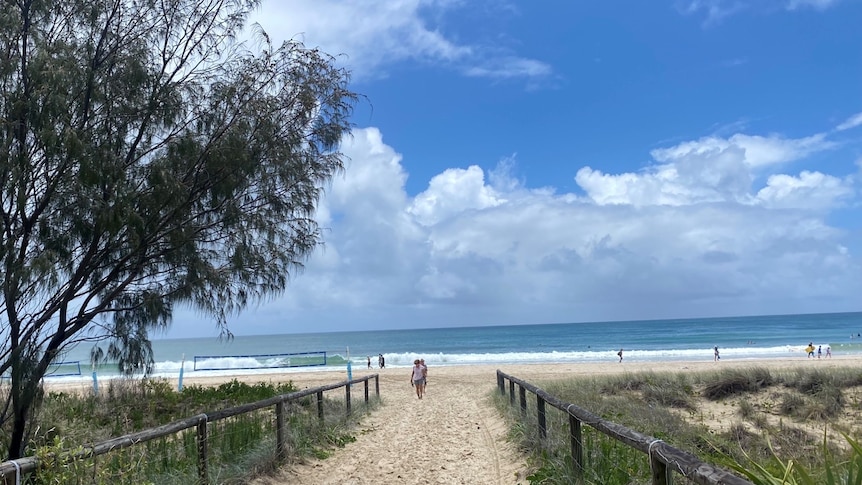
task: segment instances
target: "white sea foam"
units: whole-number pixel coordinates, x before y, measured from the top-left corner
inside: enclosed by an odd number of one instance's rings
[[[613,362],[618,360],[616,353],[619,349],[603,350],[534,352],[471,353],[461,354],[433,353],[422,354],[413,352],[385,354],[387,368],[406,368],[412,366],[415,359],[424,358],[429,366],[536,363]],[[197,361],[198,370],[195,370],[195,362],[191,360],[184,361],[166,360],[155,363],[153,376],[157,377],[176,378],[182,364],[184,376],[227,376],[243,374],[271,374],[346,369],[344,356],[336,353],[329,353],[327,366],[290,367],[290,360],[284,357],[260,358],[245,356],[208,357]],[[674,349],[652,350],[624,349],[625,362],[652,361],[708,361],[713,359],[713,348],[701,349]],[[722,360],[761,359],[784,357],[806,358],[805,346],[786,346],[771,347],[736,347],[719,349]],[[79,381],[91,382],[91,373],[85,372],[80,376],[47,377],[52,380]],[[352,369],[366,369],[366,357],[351,357]],[[99,379],[116,377],[117,373],[104,369],[99,371]],[[376,370],[376,358],[371,361]],[[823,346],[824,351],[828,344],[814,344]]]
[[[606,349],[608,350],[576,351],[480,353],[460,354],[422,354],[414,353],[386,354],[386,366],[410,366],[415,359],[424,358],[429,365],[454,365],[512,363],[552,363],[613,361],[618,359],[616,354],[620,349]],[[672,360],[695,361],[713,359],[713,349],[675,349],[653,350],[624,349],[624,359],[628,361],[651,361]],[[773,358],[795,355],[805,357],[804,346],[779,346],[777,347],[755,347],[721,348],[719,353],[723,359]],[[360,359],[355,362],[361,363]]]
[[[520,363],[600,362],[617,360],[616,352],[620,349],[606,349],[608,350],[532,352],[477,353],[457,354],[435,353],[422,354],[414,352],[398,353],[390,353],[385,355],[387,367],[410,367],[415,359],[424,358],[429,365],[454,365]],[[624,349],[624,359],[630,361],[647,361],[676,360],[693,361],[713,359],[713,349],[675,349],[653,350]],[[804,346],[779,346],[775,347],[754,347],[720,348],[720,354],[723,359],[770,358],[796,355],[804,358],[805,354]],[[246,369],[264,366],[257,360],[239,357],[222,357],[204,361],[207,367],[218,367],[225,371],[233,369]],[[157,372],[170,372],[179,370],[179,363],[168,361],[157,364],[156,368]],[[331,363],[326,367],[344,367],[343,356],[336,354],[330,354],[330,361],[336,361],[335,365]],[[353,357],[351,361],[353,368],[366,368],[366,357]],[[190,363],[186,362],[185,371],[194,371]],[[372,364],[376,368],[376,359],[372,359]],[[312,366],[309,370],[320,370]]]

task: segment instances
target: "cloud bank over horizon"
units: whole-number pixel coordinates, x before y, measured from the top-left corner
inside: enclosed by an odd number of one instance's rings
[[[411,197],[404,188],[408,176],[396,148],[387,145],[377,127],[355,129],[342,147],[349,160],[345,174],[335,179],[321,202],[318,215],[326,241],[282,297],[236,319],[231,327],[237,333],[263,333],[290,330],[290,322],[313,323],[315,331],[460,325],[540,323],[838,311],[858,311],[858,296],[862,288],[862,261],[848,243],[854,236],[828,222],[830,212],[859,202],[860,174],[834,175],[803,167],[807,155],[828,153],[834,142],[819,134],[798,138],[736,134],[726,137],[710,136],[651,151],[652,163],[637,172],[608,174],[585,166],[572,175],[581,192],[559,193],[552,187],[529,188],[516,179],[517,161],[507,156],[491,171],[478,167],[450,168],[432,178],[424,191]]]

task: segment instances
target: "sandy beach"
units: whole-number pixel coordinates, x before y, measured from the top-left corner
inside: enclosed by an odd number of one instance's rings
[[[376,373],[380,375],[381,406],[362,419],[354,434],[357,440],[336,451],[325,460],[309,459],[297,465],[286,466],[276,476],[262,478],[252,483],[267,485],[292,483],[321,484],[524,484],[528,473],[526,459],[506,437],[507,427],[488,398],[496,388],[496,369],[541,386],[543,382],[580,376],[650,371],[659,372],[697,372],[739,367],[763,367],[773,370],[788,370],[798,367],[830,368],[862,365],[862,357],[836,356],[830,359],[808,359],[802,354],[784,359],[702,361],[696,362],[661,361],[645,362],[629,360],[600,363],[435,366],[429,361],[429,381],[425,398],[419,401],[409,382],[410,368],[353,369],[354,378]],[[275,374],[204,377],[186,374],[185,384],[213,385],[235,378],[247,381],[281,382],[291,381],[300,389],[346,380],[345,371],[324,371],[320,372],[288,372]]]

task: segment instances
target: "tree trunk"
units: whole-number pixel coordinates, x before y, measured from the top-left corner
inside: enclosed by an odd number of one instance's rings
[[[8,460],[12,460],[24,457],[25,439],[27,420],[27,411],[28,407],[20,408],[16,403],[15,408],[12,430],[8,452]]]

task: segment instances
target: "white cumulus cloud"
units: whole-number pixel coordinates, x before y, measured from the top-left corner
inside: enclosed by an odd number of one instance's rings
[[[793,139],[747,135],[689,141],[655,151],[656,164],[633,173],[609,173],[583,166],[575,177],[587,196],[525,187],[514,179],[516,157],[505,157],[494,171],[487,172],[477,165],[446,170],[432,178],[424,191],[415,196],[407,195],[401,157],[376,128],[365,128],[345,139],[344,152],[351,158],[346,173],[334,181],[320,205],[326,244],[308,263],[306,272],[294,280],[286,293],[254,314],[240,316],[237,325],[256,333],[283,331],[281,325],[324,331],[353,327],[364,328],[499,324],[682,317],[694,315],[755,314],[858,310],[858,295],[862,288],[862,264],[849,234],[829,223],[830,209],[859,205],[859,192],[852,179],[806,169],[793,176],[781,172],[784,163],[830,145],[821,137]],[[756,172],[770,170],[756,189]]]
[[[759,190],[756,198],[766,206],[774,208],[790,208],[810,210],[837,208],[845,201],[850,199],[856,194],[851,179],[843,179],[818,172],[802,171],[798,177],[784,174],[771,175],[768,179],[766,187]]]
[[[637,173],[606,174],[588,167],[580,168],[574,179],[584,191],[589,199],[600,205],[615,204],[683,206],[696,203],[727,202],[753,204],[762,201],[779,204],[778,199],[799,192],[778,190],[768,186],[759,201],[751,189],[758,175],[765,170],[803,158],[812,153],[826,150],[834,146],[822,134],[796,139],[790,139],[778,136],[759,136],[736,134],[727,138],[707,137],[652,151],[651,155],[657,163]],[[820,181],[822,185],[812,185],[807,188],[810,192],[823,191],[823,201],[835,199],[832,179],[803,175],[808,182]],[[783,179],[768,179],[777,183]]]
[[[472,166],[467,169],[449,169],[431,179],[427,190],[416,196],[411,206],[407,209],[408,213],[414,215],[419,222],[425,225],[433,225],[454,214],[458,214],[468,210],[477,210],[497,206],[504,202],[496,193],[494,189],[485,185],[484,172],[477,166]]]

